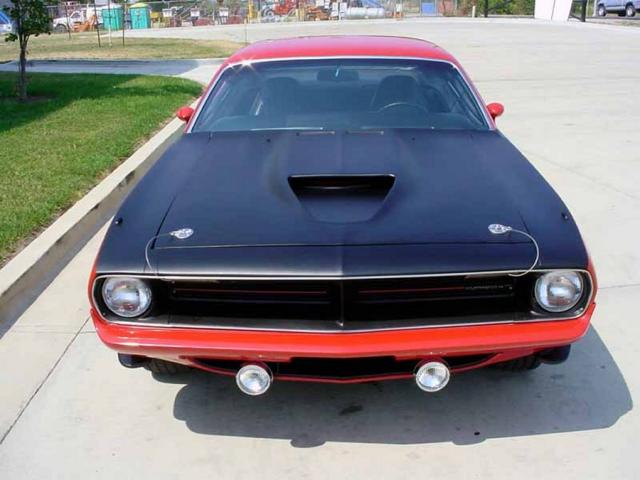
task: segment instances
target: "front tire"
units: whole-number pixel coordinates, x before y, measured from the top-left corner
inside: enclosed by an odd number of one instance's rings
[[[270,22],[276,21],[275,20],[275,18],[276,16],[274,11],[270,9],[263,11],[262,17],[266,20]]]
[[[541,365],[541,361],[538,356],[534,355],[518,358],[508,361],[496,364],[495,367],[501,370],[511,372],[519,372],[533,370],[537,368]]]
[[[601,17],[605,17],[607,13],[605,6],[603,4],[599,4],[597,10],[597,15]]]
[[[628,4],[625,9],[625,13],[627,17],[632,17],[636,15],[636,10],[633,4]]]
[[[152,358],[145,366],[145,368],[155,374],[169,375],[173,375],[190,372],[191,368],[185,365],[174,363],[159,359]]]

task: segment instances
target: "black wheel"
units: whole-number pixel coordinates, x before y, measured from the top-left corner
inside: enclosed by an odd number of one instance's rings
[[[62,24],[58,24],[54,29],[55,32],[60,33],[65,33],[67,32],[67,28],[63,25]]]
[[[169,375],[184,373],[188,372],[191,370],[188,366],[158,359],[150,359],[148,363],[145,366],[145,368],[153,373]]]
[[[633,4],[627,4],[625,9],[625,13],[627,17],[631,17],[635,16],[636,12],[636,10]]]
[[[601,17],[607,16],[606,15],[607,12],[605,7],[603,4],[599,4],[597,10],[597,15]]]
[[[532,370],[537,368],[541,365],[541,361],[538,357],[534,355],[523,357],[500,363],[496,364],[495,367],[501,370],[505,371],[516,372]]]

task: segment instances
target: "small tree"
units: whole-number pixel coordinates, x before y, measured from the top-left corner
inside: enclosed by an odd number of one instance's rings
[[[28,41],[31,36],[37,36],[44,33],[50,33],[50,21],[46,6],[43,0],[12,0],[12,6],[3,7],[5,11],[15,23],[16,31],[6,36],[5,40],[13,42],[18,41],[20,50],[20,71],[18,83],[18,93],[20,101],[25,101],[27,98],[27,84],[26,71],[27,51]]]

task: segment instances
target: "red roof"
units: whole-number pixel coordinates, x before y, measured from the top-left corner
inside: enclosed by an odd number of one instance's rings
[[[430,42],[412,38],[384,36],[315,36],[261,41],[252,44],[238,51],[229,58],[227,63],[235,63],[250,60],[303,57],[363,56],[414,57],[418,58],[446,60],[457,64],[454,58],[445,50]]]

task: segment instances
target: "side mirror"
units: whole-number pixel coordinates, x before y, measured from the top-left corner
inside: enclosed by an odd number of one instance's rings
[[[504,106],[500,103],[498,103],[494,102],[487,105],[487,108],[489,113],[494,120],[498,117],[502,115],[504,112]]]
[[[177,112],[177,118],[185,122],[188,122],[191,118],[194,112],[194,109],[188,106],[187,106],[180,108]]]

